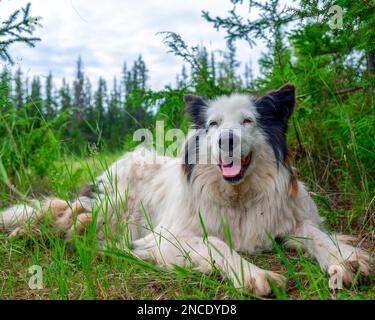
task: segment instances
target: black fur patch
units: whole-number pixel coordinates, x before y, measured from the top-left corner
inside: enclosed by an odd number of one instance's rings
[[[193,127],[196,128],[204,128],[206,124],[206,113],[208,106],[207,102],[202,97],[188,94],[184,96],[184,100],[186,105],[185,110],[188,115],[193,123]]]
[[[86,184],[81,190],[79,194],[79,196],[92,198],[94,193],[95,193],[95,186],[92,184]]]
[[[202,135],[205,134],[205,130],[197,130],[197,132],[188,139],[185,144],[183,154],[184,152],[184,162],[182,167],[184,172],[187,177],[187,178],[189,182],[193,171],[196,164],[199,163],[199,142],[201,138]]]
[[[98,185],[103,182],[101,180],[97,180],[95,184],[88,184],[84,186],[81,190],[79,194],[80,197],[86,197],[91,198],[91,199],[95,197],[95,194],[101,194]]]
[[[293,112],[295,104],[295,89],[294,85],[288,84],[276,91],[272,91],[254,100],[255,105],[259,115],[258,122],[265,134],[269,143],[272,147],[277,161],[285,161],[287,154],[287,149],[286,134],[288,126],[288,121]]]

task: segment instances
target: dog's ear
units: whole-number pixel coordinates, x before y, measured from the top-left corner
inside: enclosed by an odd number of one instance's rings
[[[258,114],[258,121],[269,143],[273,148],[277,161],[284,161],[287,154],[286,134],[288,126],[288,121],[293,112],[295,105],[295,85],[287,84],[277,90],[269,92],[262,96],[255,99],[254,101]]]
[[[187,95],[184,95],[185,106],[185,110],[191,120],[194,124],[194,126],[198,128],[202,128],[205,126],[206,122],[206,113],[208,106],[208,104],[203,97],[193,95],[189,94],[185,94]]]
[[[280,117],[286,119],[284,118],[289,119],[293,112],[295,105],[295,86],[292,84],[286,84],[279,89],[268,93],[265,95],[269,95],[271,97],[276,108],[275,111]]]

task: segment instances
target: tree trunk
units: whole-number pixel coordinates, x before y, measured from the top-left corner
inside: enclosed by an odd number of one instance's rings
[[[375,51],[369,51],[367,57],[368,71],[370,75],[374,75],[375,73]]]

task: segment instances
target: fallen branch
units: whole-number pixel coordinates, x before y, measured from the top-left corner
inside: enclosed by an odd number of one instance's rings
[[[340,90],[335,92],[335,95],[339,95],[347,93],[353,92],[364,89],[364,87],[362,86],[358,87],[354,87],[346,89]]]

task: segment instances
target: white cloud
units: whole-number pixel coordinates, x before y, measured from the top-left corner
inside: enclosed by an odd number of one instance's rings
[[[28,75],[46,75],[50,69],[59,81],[64,77],[70,80],[74,75],[74,66],[77,58],[80,54],[84,60],[86,74],[94,83],[101,74],[109,81],[115,76],[119,76],[124,60],[131,64],[141,52],[150,72],[150,83],[152,88],[160,89],[166,84],[175,82],[175,76],[181,69],[182,61],[168,52],[162,41],[162,37],[155,33],[166,30],[174,31],[182,35],[183,39],[190,45],[203,44],[214,50],[224,49],[225,45],[225,33],[216,31],[212,26],[201,17],[201,11],[206,10],[215,15],[225,15],[231,7],[230,0],[149,0],[145,1],[123,0],[90,1],[86,0],[33,0],[32,5],[32,14],[42,17],[43,28],[38,29],[36,33],[42,40],[35,48],[29,48],[23,45],[16,45],[12,48],[11,52],[17,62]],[[238,42],[238,59],[244,63],[252,59],[254,67],[263,47],[261,44],[252,50],[245,42]],[[0,2],[1,11],[0,18],[5,16],[15,9],[26,4],[27,0],[12,1],[8,0]],[[249,15],[247,8],[244,4],[239,11],[242,15]]]

